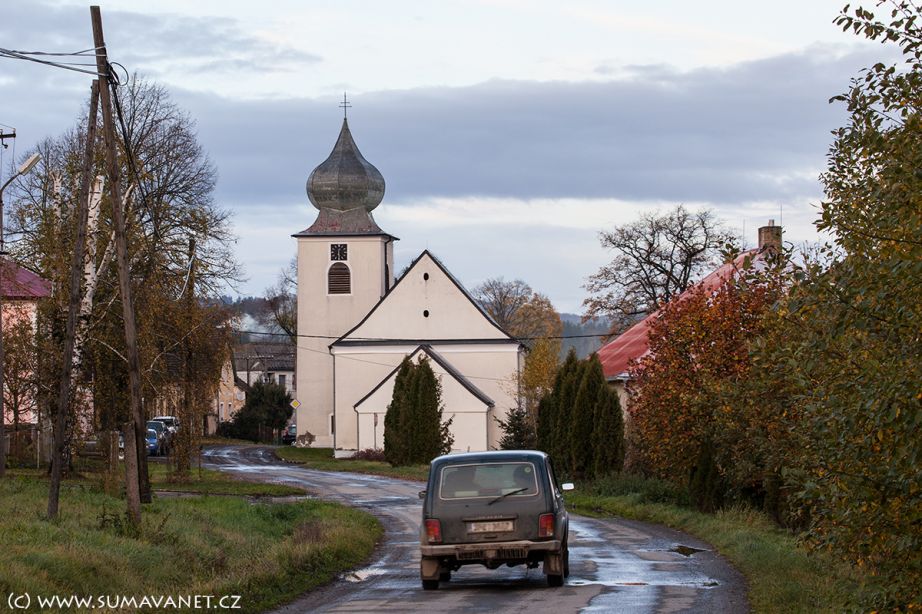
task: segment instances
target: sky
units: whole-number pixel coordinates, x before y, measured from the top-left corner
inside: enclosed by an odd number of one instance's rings
[[[599,245],[598,232],[674,206],[712,209],[753,246],[758,228],[773,219],[785,227],[785,240],[796,245],[821,240],[813,226],[823,194],[819,178],[834,129],[847,120],[843,105],[829,103],[863,67],[887,58],[887,50],[843,32],[833,22],[844,2],[833,0],[722,1],[460,0],[323,1],[119,0],[100,4],[110,60],[163,85],[196,123],[199,140],[219,172],[215,201],[232,212],[238,256],[248,279],[227,294],[261,295],[295,253],[292,234],[309,227],[317,214],[303,190],[308,174],[329,155],[342,123],[342,93],[348,92],[350,129],[363,155],[383,173],[387,186],[384,201],[373,213],[381,228],[401,239],[394,247],[397,271],[428,248],[470,289],[489,278],[522,279],[551,299],[560,312],[581,313],[586,279],[612,257]],[[0,124],[17,128],[16,144],[2,152],[3,179],[37,141],[67,131],[79,116],[89,90],[89,76],[0,57]],[[75,51],[93,46],[88,5],[66,0],[4,0],[0,5],[0,48],[33,51]]]

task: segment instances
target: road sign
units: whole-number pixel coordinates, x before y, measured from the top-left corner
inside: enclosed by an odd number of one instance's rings
[[[295,409],[298,409],[301,405],[300,401],[296,399],[295,399],[290,402],[290,406]]]

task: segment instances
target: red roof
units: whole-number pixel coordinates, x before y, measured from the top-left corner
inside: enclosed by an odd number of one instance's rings
[[[597,353],[602,365],[604,373],[607,379],[626,378],[631,361],[641,358],[649,352],[649,330],[659,312],[655,311],[628,329],[618,337],[602,347]],[[746,258],[756,259],[761,250],[753,249],[742,253],[731,262],[722,265],[685,291],[687,292],[693,288],[702,288],[707,291],[716,291],[722,284],[733,276],[743,265]],[[682,294],[675,300],[681,300]]]
[[[25,300],[45,298],[51,296],[51,283],[33,272],[26,269],[7,259],[3,259],[0,264],[4,268],[0,277],[0,293],[4,299],[14,299]]]

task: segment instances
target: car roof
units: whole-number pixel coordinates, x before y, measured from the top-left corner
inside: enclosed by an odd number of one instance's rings
[[[510,461],[545,461],[549,455],[541,451],[531,450],[503,450],[501,451],[492,451],[450,454],[445,455],[438,457],[432,461],[432,466],[447,464]]]

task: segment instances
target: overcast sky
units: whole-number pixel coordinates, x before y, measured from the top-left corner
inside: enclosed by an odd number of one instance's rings
[[[351,131],[364,155],[386,177],[386,197],[374,214],[381,228],[401,238],[396,248],[398,270],[427,247],[470,289],[488,277],[521,278],[550,297],[561,311],[580,312],[585,279],[609,259],[598,243],[598,230],[634,220],[642,211],[685,206],[710,208],[754,243],[758,225],[783,220],[787,240],[797,244],[818,239],[813,227],[830,132],[845,121],[843,107],[827,103],[863,68],[884,57],[885,50],[844,33],[832,23],[843,3],[833,0],[745,2],[468,0],[454,2],[345,0],[309,1],[160,0],[156,3],[123,0],[101,4],[110,60],[164,84],[197,123],[200,141],[218,170],[217,202],[234,212],[239,257],[249,278],[239,291],[260,295],[295,252],[291,234],[310,226],[316,214],[303,189],[310,171],[327,157],[340,128],[342,91],[349,93]],[[58,135],[72,125],[85,102],[90,76],[0,57],[0,124],[17,128],[16,158],[44,137]],[[31,51],[73,51],[92,47],[88,5],[69,1],[5,0],[0,5],[0,47]],[[9,175],[14,146],[2,152],[3,178]]]

